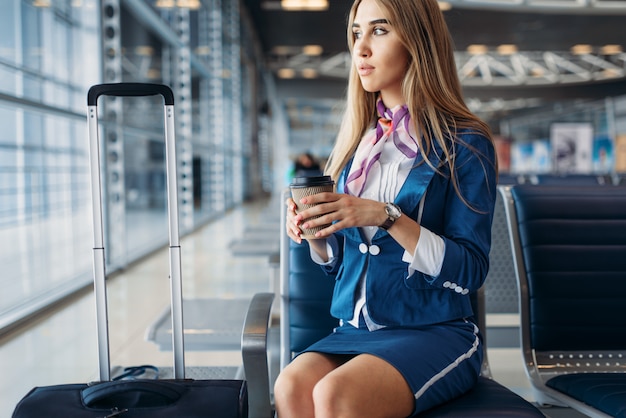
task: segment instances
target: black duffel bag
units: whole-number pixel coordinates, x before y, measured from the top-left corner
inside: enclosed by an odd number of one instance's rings
[[[16,406],[12,418],[32,418],[36,417],[57,418],[166,418],[248,418],[248,399],[246,382],[241,380],[165,380],[137,379],[112,381],[90,384],[69,384],[37,387],[30,391]]]

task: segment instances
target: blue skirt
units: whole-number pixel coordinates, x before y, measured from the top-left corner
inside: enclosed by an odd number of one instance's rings
[[[337,327],[333,333],[310,346],[303,352],[315,352],[331,354],[357,355],[366,353],[379,357],[394,366],[404,377],[415,396],[415,404],[414,415],[461,395],[473,387],[480,373],[483,356],[482,339],[477,326],[469,320],[459,320],[415,328],[407,328],[389,327],[374,331],[369,331],[361,318],[359,329],[347,324]]]

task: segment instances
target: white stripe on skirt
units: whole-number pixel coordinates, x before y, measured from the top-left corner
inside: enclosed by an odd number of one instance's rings
[[[435,375],[420,388],[420,390],[415,393],[414,397],[417,399],[423,395],[426,390],[427,390],[438,381],[459,365],[463,361],[469,358],[477,351],[479,345],[478,328],[474,323],[474,331],[475,339],[473,343],[471,348],[465,353],[460,356],[452,363]]]

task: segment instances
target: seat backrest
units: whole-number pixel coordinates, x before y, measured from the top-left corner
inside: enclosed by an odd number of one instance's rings
[[[519,174],[504,172],[498,173],[498,184],[505,185],[522,184],[526,182],[526,178],[523,174]]]
[[[564,186],[591,185],[589,186],[611,184],[610,180],[607,176],[591,174],[566,173],[562,174],[551,174],[546,173],[533,176],[532,177],[533,184],[545,185]]]
[[[516,283],[506,218],[504,204],[502,197],[498,194],[495,202],[492,225],[491,242],[491,247],[489,256],[490,264],[484,287],[485,288],[486,314],[518,314],[518,295]]]
[[[520,297],[521,331],[522,347],[531,380],[545,372],[552,373],[586,371],[624,370],[626,353],[626,250],[626,188],[611,186],[563,186],[518,185],[499,188],[506,203],[507,218]]]

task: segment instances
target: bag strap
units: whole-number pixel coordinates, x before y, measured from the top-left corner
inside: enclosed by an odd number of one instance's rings
[[[81,395],[84,404],[89,407],[93,407],[103,403],[115,403],[117,407],[146,407],[168,405],[177,401],[186,392],[186,388],[181,385],[177,385],[170,382],[151,380],[119,380],[100,383],[82,390]],[[136,405],[117,405],[116,397],[127,397],[131,395],[140,395],[142,394],[147,395],[150,400],[148,404]]]
[[[136,366],[128,367],[124,368],[124,372],[118,376],[117,376],[112,379],[113,381],[134,379],[146,374],[147,371],[154,371],[154,379],[158,379],[159,375],[159,370],[157,367],[150,365],[142,365],[140,366]]]

